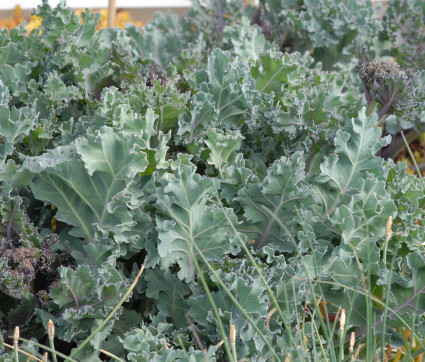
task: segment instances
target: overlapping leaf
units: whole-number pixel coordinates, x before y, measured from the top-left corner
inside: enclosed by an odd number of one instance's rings
[[[171,274],[169,270],[161,271],[158,267],[153,270],[147,270],[143,278],[147,281],[147,290],[146,295],[155,300],[155,305],[159,311],[170,317],[174,325],[178,328],[183,328],[188,326],[188,322],[185,315],[189,309],[186,299],[190,293],[189,286],[179,280],[176,275]]]
[[[61,311],[61,318],[56,318],[50,314],[42,311],[38,313],[43,322],[47,322],[49,318],[53,320],[58,327],[58,337],[67,341],[84,339],[87,331],[96,326],[96,323],[103,320],[119,301],[127,290],[128,286],[118,271],[110,267],[106,267],[95,269],[91,269],[86,266],[79,266],[75,271],[70,268],[61,267],[59,271],[61,278],[61,285],[57,288],[53,288],[50,294],[53,300],[50,308],[52,312],[56,312]],[[104,330],[100,331],[98,338],[105,339],[110,332],[114,321],[120,316],[118,312]]]
[[[236,152],[240,151],[241,143],[244,138],[239,131],[229,131],[225,133],[217,129],[212,129],[207,132],[207,139],[205,142],[208,147],[210,151],[210,155],[208,159],[208,163],[212,164],[219,170],[221,175],[223,176],[224,170],[233,163],[236,156]]]
[[[220,277],[225,280],[228,288],[234,297],[244,309],[246,313],[256,320],[261,331],[264,327],[264,322],[261,320],[267,315],[267,304],[266,297],[264,293],[264,286],[259,279],[247,280],[248,278],[239,277],[234,273],[230,272],[226,276],[222,275]],[[252,355],[257,353],[261,356],[261,350],[264,345],[257,335],[254,329],[247,322],[245,318],[223,290],[219,289],[219,291],[211,294],[217,307],[221,313],[221,317],[224,325],[235,324],[238,335],[242,343],[238,346],[241,350],[241,355]],[[188,301],[190,308],[188,314],[201,326],[208,332],[210,339],[217,339],[219,335],[216,327],[217,323],[216,319],[212,311],[211,305],[208,301],[207,295],[192,296]],[[241,348],[243,343],[246,348]]]
[[[394,215],[395,207],[385,189],[385,176],[382,159],[375,156],[378,150],[389,142],[389,138],[381,138],[381,129],[373,127],[377,120],[377,116],[366,117],[364,108],[357,118],[352,120],[352,126],[345,131],[339,130],[335,138],[335,153],[320,165],[321,175],[317,179],[317,183],[315,188],[317,197],[323,207],[323,220],[327,219],[342,232],[342,239],[347,243],[355,240],[360,241],[370,235],[376,237],[383,236],[388,217]]]
[[[266,40],[259,27],[252,26],[248,18],[244,17],[240,25],[238,24],[231,27],[226,27],[223,32],[223,40],[232,44],[234,53],[244,59],[258,59],[260,53],[262,53],[274,46]]]
[[[276,217],[289,228],[297,218],[296,208],[307,207],[312,203],[311,193],[304,183],[305,174],[304,169],[303,157],[301,153],[295,153],[292,158],[283,157],[275,162],[268,170],[267,176],[261,184],[255,183],[251,183],[240,190],[238,200],[242,205],[246,222],[239,228],[241,232],[246,233],[251,239],[256,241],[256,247],[260,248],[268,244],[273,245],[277,250],[286,251],[293,251],[295,247],[285,235],[285,231],[280,227],[275,218]]]
[[[15,149],[17,144],[23,140],[25,136],[27,136],[34,127],[37,121],[38,116],[34,108],[23,107],[19,109],[14,107],[11,109],[5,105],[0,105],[0,138],[3,142],[0,142],[0,163],[3,163],[6,157],[12,154]]]
[[[251,74],[256,82],[256,88],[261,92],[267,93],[274,92],[276,95],[280,93],[283,85],[289,83],[295,85],[299,84],[303,80],[300,76],[300,65],[297,60],[295,55],[287,54],[283,54],[272,50],[260,55],[255,65],[251,69]]]
[[[128,189],[131,180],[136,174],[145,170],[148,164],[146,155],[142,150],[146,145],[141,139],[133,136],[114,133],[112,129],[105,127],[94,136],[90,136],[86,139],[79,139],[76,143],[77,153],[68,152],[60,153],[61,147],[58,151],[28,160],[28,167],[38,174],[31,186],[36,197],[50,202],[58,208],[57,219],[73,226],[72,235],[84,238],[90,242],[94,242],[96,238],[96,230],[114,231],[116,241],[135,243],[142,235],[133,235],[129,240],[126,234],[130,230],[143,226],[142,229],[150,223],[149,217],[135,208],[141,204]],[[128,209],[136,209],[132,216]]]
[[[157,217],[157,226],[159,242],[158,247],[161,268],[167,268],[175,263],[179,264],[180,269],[178,275],[180,279],[191,281],[195,276],[195,266],[189,251],[194,253],[196,258],[199,259],[199,254],[194,245],[198,247],[205,258],[209,260],[220,260],[224,254],[235,252],[235,242],[229,225],[226,216],[235,222],[235,217],[231,209],[223,210],[214,205],[209,204],[209,199],[215,196],[219,186],[216,181],[195,173],[194,165],[187,166],[183,165],[178,167],[174,174],[167,174],[161,181],[161,185],[156,192],[158,210],[165,214],[165,218]]]

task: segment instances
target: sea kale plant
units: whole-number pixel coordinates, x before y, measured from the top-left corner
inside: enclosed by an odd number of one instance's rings
[[[27,34],[23,26],[0,32],[0,356],[1,361],[27,360],[26,353],[41,360],[100,361],[112,358],[122,361],[235,361],[385,360],[420,356],[425,350],[425,181],[391,156],[406,147],[404,134],[420,133],[424,117],[423,73],[419,69],[422,43],[415,44],[424,16],[403,9],[420,9],[419,1],[392,2],[387,8],[375,8],[370,1],[308,0],[262,0],[257,7],[249,1],[196,1],[187,15],[160,14],[143,28],[95,30],[100,16],[87,9],[80,19],[63,1],[54,9],[45,1],[33,12],[43,18],[41,27]],[[390,24],[396,15],[405,22],[401,30]]]

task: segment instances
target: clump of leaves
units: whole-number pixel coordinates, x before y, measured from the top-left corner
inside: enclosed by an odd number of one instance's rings
[[[12,277],[1,279],[0,325],[10,330],[15,322],[29,336],[41,340],[45,327],[54,323],[58,350],[82,359],[98,361],[104,348],[123,360],[138,361],[225,359],[284,360],[289,354],[299,359],[343,360],[351,351],[345,333],[354,332],[365,347],[358,356],[376,360],[378,340],[383,345],[399,346],[406,327],[420,345],[425,336],[422,322],[425,262],[423,258],[425,185],[404,171],[404,166],[383,161],[378,152],[390,142],[390,136],[383,137],[373,106],[378,107],[379,116],[420,116],[420,104],[415,98],[415,74],[393,63],[376,62],[360,47],[357,69],[367,93],[367,113],[352,70],[356,59],[346,48],[356,34],[369,45],[375,42],[381,23],[369,1],[307,0],[262,1],[260,7],[242,6],[241,1],[196,1],[188,16],[159,15],[140,32],[136,27],[96,30],[98,17],[89,11],[82,14],[83,23],[62,1],[54,10],[44,1],[37,12],[43,19],[41,29],[26,36],[21,28],[0,33],[0,92],[1,270]],[[130,287],[142,262],[147,269],[139,285]],[[335,333],[334,323],[345,309],[347,325]],[[229,345],[225,342],[230,327],[237,332]],[[393,239],[386,224],[393,219]],[[26,296],[10,295],[18,290]]]

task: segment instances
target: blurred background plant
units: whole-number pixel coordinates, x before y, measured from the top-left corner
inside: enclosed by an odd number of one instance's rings
[[[4,19],[0,19],[0,28],[6,28],[9,30],[16,27],[25,21],[26,22],[25,27],[28,33],[35,29],[40,27],[42,20],[41,16],[33,15],[27,18],[24,17],[22,9],[20,5],[16,5],[13,10],[12,16]],[[144,24],[140,21],[133,21],[128,10],[118,9],[116,16],[116,27],[124,28],[126,24],[133,24],[138,27],[140,27]],[[97,28],[97,30],[102,29],[107,27],[108,11],[107,9],[102,9],[100,10],[93,10],[93,12],[99,12],[101,15]],[[76,10],[76,12],[81,18],[81,14],[82,10]]]

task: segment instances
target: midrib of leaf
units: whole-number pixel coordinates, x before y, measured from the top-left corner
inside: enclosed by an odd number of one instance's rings
[[[12,123],[15,127],[17,123],[18,124],[18,128],[17,128],[12,140],[13,144],[14,142],[17,137],[21,132],[21,130],[25,128],[27,126],[25,122],[12,122]]]
[[[236,115],[241,115],[246,113],[250,113],[247,111],[238,111],[240,112],[235,112],[230,114],[223,118],[224,119],[218,120],[221,122],[225,121],[227,119]]]
[[[197,122],[193,123],[192,124],[190,137],[189,141],[190,143],[192,142],[194,138],[193,135],[196,127],[203,121],[205,117],[205,113],[204,113]]]
[[[113,170],[113,169],[107,158],[104,147],[103,142],[102,144],[102,152],[105,158],[105,162],[106,162],[113,176],[113,179],[109,188],[108,189],[107,194],[102,212],[102,214],[99,220],[99,226],[103,226],[103,221],[106,213],[107,207],[107,203],[109,202],[111,190],[112,190],[115,183],[117,181],[116,174]],[[121,168],[117,174],[118,174],[128,165],[126,165]]]
[[[83,22],[83,25],[81,29],[81,33],[80,34],[76,40],[75,44],[78,46],[78,44],[81,38],[84,33],[84,30],[87,23],[87,20]],[[86,15],[86,20],[87,18],[87,13]]]
[[[284,188],[282,190],[279,203],[275,208],[274,210],[274,214],[278,213],[280,209],[285,203],[283,200],[286,192],[286,190],[295,172],[295,169],[293,169],[286,183]],[[275,221],[274,217],[272,217],[269,221],[267,226],[264,232],[261,237],[260,241],[257,248],[261,248],[264,244],[270,234],[270,232]]]
[[[105,200],[104,206],[102,212],[102,214],[99,220],[99,226],[102,226],[103,224],[104,218],[106,214],[107,208],[107,203],[109,202],[111,193],[112,190],[115,185],[115,183],[117,180],[114,173],[113,180],[109,188],[108,189],[107,194]]]
[[[365,198],[361,201],[363,201],[362,203],[363,207],[367,202],[370,197],[373,193],[373,188],[372,188]],[[347,240],[349,240],[354,233],[354,232],[358,230],[353,228],[349,234],[347,236]],[[367,230],[369,229],[369,226],[367,225],[362,226],[368,229]]]
[[[113,174],[113,179],[109,188],[108,189],[107,194],[102,212],[102,214],[99,220],[99,225],[101,226],[103,225],[103,221],[107,210],[107,204],[109,201],[111,195],[111,191],[112,191],[117,181],[121,181],[117,177],[117,175],[121,173],[128,165],[128,163],[124,164],[122,168],[116,173],[114,171],[111,165],[108,160],[107,156],[106,156],[103,144],[102,145],[102,151],[105,157],[105,161],[110,169],[112,176]]]
[[[176,295],[176,291],[175,284],[172,289],[172,301],[171,305],[172,311],[172,319],[175,320],[176,320],[176,307],[175,303]]]
[[[193,225],[192,214],[190,210],[187,210],[189,218],[189,235],[190,247],[192,247],[192,243],[194,243],[193,234]],[[187,205],[191,205],[190,204],[188,196],[187,189],[185,186],[184,191],[187,204]]]
[[[92,237],[90,233],[88,228],[83,220],[74,208],[72,203],[70,203],[66,195],[62,191],[62,190],[57,187],[54,181],[50,176],[51,175],[47,175],[47,177],[50,182],[49,182],[62,196],[69,207],[73,212],[73,213],[77,218],[79,220],[82,227],[87,237],[90,242],[92,241]],[[40,175],[41,179],[42,178],[44,177]],[[89,206],[91,208],[89,204],[87,203]]]
[[[178,222],[179,224],[183,226],[183,233],[185,233],[187,237],[189,236],[185,230],[189,230],[190,226],[186,225],[177,215],[176,216],[172,209],[167,206],[159,197],[158,200],[168,212],[172,218]],[[183,209],[187,211],[189,210],[185,209]]]
[[[220,106],[221,102],[222,93],[224,90],[223,85],[224,81],[224,77],[223,75],[222,82],[221,84],[218,83],[218,79],[214,76],[216,80],[217,84],[219,84],[219,88],[220,88],[218,100],[217,105],[219,110],[220,110]]]
[[[236,97],[231,101],[222,106],[221,105],[218,109],[219,112],[224,109],[236,102],[240,100],[239,99],[243,96],[241,95],[240,95]]]
[[[339,201],[340,196],[344,194],[347,190],[349,185],[350,185],[352,178],[357,167],[361,149],[362,148],[363,140],[363,136],[365,128],[364,127],[364,122],[362,126],[362,131],[360,135],[360,140],[358,148],[356,157],[355,162],[352,161],[350,157],[348,152],[347,151],[348,158],[351,163],[353,166],[350,171],[350,173],[346,183],[343,188],[342,186],[331,177],[330,177],[337,185],[340,190],[340,194],[336,197],[331,207],[326,214],[328,216],[334,212],[337,205]]]
[[[264,88],[265,90],[274,80],[277,76],[285,67],[285,65],[282,65],[270,78],[266,83],[260,90],[260,92],[264,92]]]
[[[92,178],[90,176],[89,180],[90,178],[90,182],[93,188],[96,192],[96,193],[99,198],[99,199],[103,199],[103,197],[99,194],[98,189],[97,189],[95,184],[94,183]],[[94,212],[96,213],[95,209]],[[105,181],[104,184],[106,184]],[[98,218],[99,220],[99,215]]]
[[[81,289],[84,284],[85,280],[85,275],[84,275],[80,284],[80,286],[76,294],[70,286],[67,287],[70,291],[73,296],[76,307],[76,308],[80,308],[79,301],[80,301],[81,293]]]
[[[318,96],[313,110],[311,120],[310,118],[309,126],[311,127],[312,123],[313,125],[314,118],[316,114],[317,109],[320,101],[320,92]]]
[[[182,208],[184,210],[188,213],[189,221],[189,225],[187,225],[174,213],[172,209],[167,206],[159,197],[158,199],[161,203],[167,210],[171,217],[175,220],[182,226],[183,226],[182,231],[183,235],[190,246],[191,246],[195,243],[195,239],[209,230],[213,229],[217,227],[217,224],[213,227],[209,228],[203,230],[197,234],[193,235],[193,222],[192,213],[190,209]],[[221,247],[219,246],[215,248],[210,248],[202,249],[204,252],[217,249],[221,249]],[[185,197],[188,204],[190,204],[188,197],[187,190],[185,187]],[[173,250],[184,252],[184,253],[188,254],[188,250],[178,249],[177,248]]]
[[[74,184],[68,180],[64,178],[60,175],[58,175],[58,177],[68,184],[72,189],[81,199],[93,212],[99,220],[99,215],[97,212],[96,207],[93,206],[88,199],[87,199],[79,192],[78,187],[74,186]],[[73,212],[77,215],[79,215],[75,213],[76,212]]]

